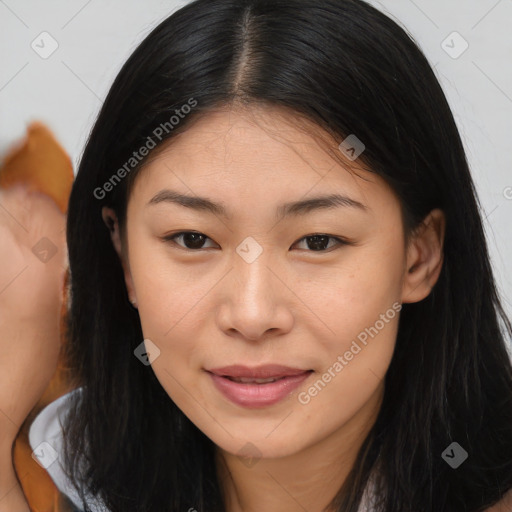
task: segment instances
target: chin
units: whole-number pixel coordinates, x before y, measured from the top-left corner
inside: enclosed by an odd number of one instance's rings
[[[251,429],[244,429],[242,435],[235,431],[231,430],[232,437],[224,432],[221,436],[210,436],[206,431],[205,433],[212,441],[220,449],[242,459],[259,459],[263,458],[268,459],[280,458],[293,455],[306,447],[308,439],[304,432],[300,432],[300,437],[294,438],[289,431],[283,432],[279,435],[273,433],[266,437],[262,432],[262,428],[257,428],[252,433]]]

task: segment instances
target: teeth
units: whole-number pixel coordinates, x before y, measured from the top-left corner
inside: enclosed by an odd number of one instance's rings
[[[264,378],[266,379],[260,378],[244,378],[232,377],[228,377],[230,380],[241,383],[254,383],[261,384],[273,382],[280,379],[281,378]]]

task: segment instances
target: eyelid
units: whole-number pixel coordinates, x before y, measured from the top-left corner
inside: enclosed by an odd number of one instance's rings
[[[315,232],[310,234],[304,235],[293,243],[292,247],[306,239],[315,236],[324,236],[334,240],[337,242],[334,246],[324,250],[316,251],[306,249],[302,249],[302,251],[312,253],[323,254],[328,253],[337,248],[344,246],[355,245],[355,243],[342,237],[328,234],[328,233]],[[180,231],[164,235],[161,240],[165,242],[170,242],[180,249],[182,249],[188,252],[200,252],[211,248],[212,247],[207,248],[191,249],[179,245],[174,239],[179,237],[182,235],[192,233],[204,236],[208,240],[210,240],[216,244],[210,237],[201,232],[190,230],[188,231]]]

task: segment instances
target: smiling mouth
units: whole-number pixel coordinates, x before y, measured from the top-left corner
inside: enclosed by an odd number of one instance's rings
[[[222,377],[226,378],[234,382],[252,384],[264,384],[274,382],[283,379],[287,377],[281,376],[283,377],[266,378],[255,378],[239,377],[235,377],[223,375]]]
[[[250,368],[242,366],[234,366],[216,369],[207,371],[216,389],[231,402],[245,408],[259,408],[268,407],[281,401],[294,391],[315,372],[314,371],[273,365],[269,365],[257,368]]]
[[[243,365],[237,364],[218,368],[214,368],[207,370],[209,372],[219,376],[231,379],[250,379],[250,381],[261,381],[263,382],[270,379],[279,379],[292,376],[300,375],[312,370],[291,367],[275,364],[268,364],[255,367],[251,367]]]

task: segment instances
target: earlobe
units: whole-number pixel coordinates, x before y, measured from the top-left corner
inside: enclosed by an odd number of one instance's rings
[[[419,302],[428,296],[439,278],[444,258],[443,252],[446,220],[443,212],[439,209],[434,209],[427,216],[413,234],[407,248],[406,266],[403,280],[402,303],[408,303]]]
[[[129,301],[135,307],[137,307],[137,303],[131,274],[128,263],[126,262],[122,247],[119,225],[116,213],[112,208],[106,207],[102,207],[102,219],[109,230],[113,245],[119,257],[123,270]]]

